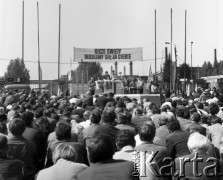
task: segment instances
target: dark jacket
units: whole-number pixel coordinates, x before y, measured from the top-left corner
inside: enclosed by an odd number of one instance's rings
[[[8,157],[21,160],[24,164],[26,166],[28,179],[32,180],[34,177],[36,169],[35,168],[36,163],[37,159],[36,147],[35,143],[27,139],[26,139],[22,136],[15,136],[10,133],[8,136],[8,148],[9,146],[8,153]]]
[[[173,160],[178,157],[190,154],[190,152],[187,146],[187,142],[190,134],[188,133],[190,132],[178,131],[174,131],[174,132],[167,136],[166,142],[168,151],[170,155],[170,156]]]
[[[149,121],[150,118],[148,116],[144,115],[138,115],[134,117],[133,117],[131,121],[131,123],[135,125],[137,128],[139,130],[145,122]]]
[[[22,180],[26,179],[26,169],[23,162],[19,160],[15,159],[11,159],[6,157],[0,157],[0,179],[3,180],[10,180],[8,179]]]
[[[103,94],[102,96],[98,97],[95,102],[96,102],[96,105],[102,109],[104,109],[104,108],[106,105],[108,101],[107,96],[106,98]]]
[[[43,169],[44,165],[45,156],[46,148],[46,140],[42,131],[41,130],[30,127],[26,127],[26,128],[23,134],[23,137],[34,142],[36,146],[37,152],[37,161],[38,161],[36,166],[37,166],[36,172],[37,172],[42,169]]]
[[[138,177],[134,177],[132,174],[133,170],[133,162],[121,160],[107,160],[109,161],[100,162],[93,164],[89,167],[83,171],[78,175],[78,180],[107,180],[105,179],[114,180],[131,180],[138,179]]]

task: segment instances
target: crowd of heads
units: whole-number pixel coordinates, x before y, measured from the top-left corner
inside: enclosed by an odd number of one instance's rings
[[[191,134],[187,143],[189,150],[200,149],[207,150],[211,142],[207,137],[207,127],[217,124],[222,124],[223,116],[222,106],[223,104],[223,95],[215,89],[211,92],[207,91],[197,91],[187,97],[173,94],[169,97],[161,104],[152,103],[148,97],[141,100],[135,98],[131,99],[127,96],[115,98],[113,93],[92,96],[90,92],[81,95],[65,96],[63,94],[59,96],[53,96],[47,91],[39,92],[41,91],[6,91],[2,93],[0,101],[0,133],[6,135],[10,133],[16,136],[22,136],[26,128],[30,127],[38,129],[42,131],[44,135],[46,143],[46,147],[41,147],[47,149],[47,138],[51,133],[55,133],[56,140],[61,142],[71,138],[75,135],[77,136],[77,141],[85,146],[89,162],[85,164],[101,162],[112,158],[115,152],[122,150],[123,147],[130,146],[134,148],[137,144],[136,139],[137,134],[141,142],[149,142],[153,143],[156,138],[156,132],[158,128],[165,126],[170,134],[177,131],[182,131],[182,125],[178,118],[186,119],[190,122],[190,126],[185,130]],[[52,151],[52,156],[53,164],[62,158],[68,161],[76,162],[79,154],[73,146],[61,143]],[[115,126],[118,130],[115,136],[115,140],[107,134],[100,131],[91,137],[85,137],[84,133],[84,129],[80,124],[89,121],[89,125],[98,125],[99,129],[104,125]],[[7,151],[7,137],[0,135],[0,151]],[[138,126],[131,121],[134,118],[139,121],[141,117],[145,117],[143,123]],[[135,131],[130,131],[132,127]]]

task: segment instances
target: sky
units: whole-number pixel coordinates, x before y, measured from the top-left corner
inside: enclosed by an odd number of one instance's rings
[[[154,14],[155,8],[157,13],[157,72],[164,62],[164,51],[165,47],[171,48],[164,42],[170,42],[170,10],[172,7],[173,13],[173,44],[177,45],[178,65],[184,63],[185,23],[185,9],[187,12],[187,33],[186,60],[189,65],[191,64],[191,42],[193,42],[192,51],[193,66],[202,66],[204,61],[214,61],[214,49],[217,49],[217,59],[222,61],[223,57],[223,1],[219,0],[38,0],[39,4],[40,40],[40,57],[42,72],[42,77],[46,80],[57,79],[58,69],[57,65],[58,57],[59,11],[59,3],[61,6],[61,75],[67,74],[70,69],[75,69],[77,64],[73,59],[73,51],[74,47],[83,48],[127,48],[142,47],[143,51],[143,61],[133,62],[133,73],[137,75],[148,75],[151,65],[153,73],[155,69],[155,63],[154,59],[155,55],[154,22]],[[22,0],[0,0],[0,76],[4,75],[8,66],[9,60],[22,57]],[[24,59],[26,66],[30,71],[30,78],[37,81],[38,77],[37,59],[38,61],[37,46],[37,0],[24,0],[25,8],[25,15]],[[118,72],[123,72],[124,65],[126,68],[126,73],[129,74],[129,63],[118,63]],[[112,65],[114,70],[114,63],[100,63],[104,71],[110,71]],[[72,65],[69,64],[72,60]]]

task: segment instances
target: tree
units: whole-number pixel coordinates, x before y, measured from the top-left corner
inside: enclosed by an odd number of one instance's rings
[[[101,66],[100,67],[100,63],[92,62],[85,62],[82,64],[80,63],[77,68],[77,69],[71,72],[72,82],[77,83],[77,79],[79,82],[80,83],[82,83],[82,71],[83,69],[83,73],[84,83],[87,83],[87,80],[90,80],[90,77],[93,77],[94,80],[97,80],[99,77],[101,80],[102,76],[102,72],[103,70]]]
[[[191,69],[189,65],[184,63],[180,65],[178,73],[180,78],[184,78],[184,70],[185,72],[185,78],[187,79],[191,79]]]
[[[217,60],[218,59],[215,59],[213,64],[213,68],[212,75],[218,75],[219,73],[219,64]]]
[[[207,76],[207,62],[205,61],[202,66],[199,73],[200,73],[200,77],[204,77]]]
[[[219,75],[223,75],[223,60],[221,60],[220,59],[218,68],[219,72]]]
[[[212,65],[210,61],[208,61],[207,64],[207,76],[211,76],[213,71]]]
[[[5,79],[10,78],[14,78],[14,80],[17,80],[19,78],[25,78],[26,81],[24,82],[29,82],[30,78],[29,70],[27,69],[23,60],[18,58],[10,61],[8,66],[7,68],[7,72],[5,72],[5,76],[4,74]]]
[[[171,60],[170,62],[170,56],[168,56],[164,63],[163,68],[163,79],[162,77],[163,81],[163,82],[168,83],[170,82],[170,64]]]

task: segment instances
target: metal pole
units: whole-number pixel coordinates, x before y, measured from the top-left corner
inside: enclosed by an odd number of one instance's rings
[[[79,80],[78,73],[79,75],[78,71],[78,67],[76,70],[76,74],[77,88],[77,95],[79,95]]]
[[[59,4],[59,31],[58,46],[58,86],[59,88],[60,74],[60,33],[61,19],[61,4]]]
[[[155,12],[155,83],[156,81],[156,70],[157,68],[156,67],[157,63],[156,60],[157,62],[156,51],[156,9]]]
[[[37,18],[38,32],[38,78],[39,88],[41,88],[41,74],[40,59],[40,49],[39,34],[39,6],[37,1]]]
[[[118,64],[119,63],[115,62],[115,75],[118,76],[118,72],[117,74],[118,70]]]
[[[178,80],[177,75],[178,75],[177,70],[177,53],[176,44],[174,48],[175,54],[176,63],[175,61],[176,65],[176,71],[175,82],[173,83],[177,82],[178,85],[178,81],[176,80]],[[176,85],[175,84],[175,92],[178,88],[179,91],[179,85],[177,89]]]
[[[192,48],[193,42],[191,42],[191,81],[193,79],[192,70]]]
[[[186,92],[186,68],[185,70],[186,62],[186,20],[187,16],[187,12],[185,9],[185,50],[184,54],[185,52],[184,57],[184,62],[185,60],[184,64],[185,62],[184,71],[184,89]]]
[[[133,65],[132,61],[129,62],[130,72],[131,77],[133,74],[133,70],[132,65]]]
[[[87,84],[89,80],[89,75],[88,66],[86,65],[87,77]]]
[[[24,62],[24,2],[23,0],[22,7],[22,59]]]
[[[172,67],[172,7],[171,10],[171,44],[170,57],[170,91],[172,88],[172,69],[171,71]]]
[[[82,92],[84,95],[84,73],[83,60],[81,60],[81,64],[82,74]]]

